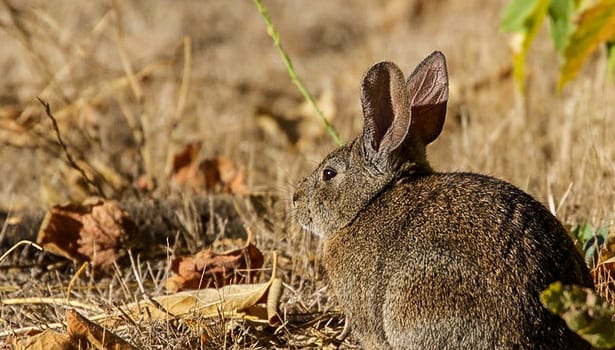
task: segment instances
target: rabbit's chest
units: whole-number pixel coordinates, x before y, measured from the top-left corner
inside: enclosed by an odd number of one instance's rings
[[[386,279],[383,275],[384,265],[384,258],[380,252],[380,248],[361,239],[361,233],[353,232],[349,230],[342,230],[325,241],[323,261],[329,277],[329,282],[353,328],[353,332],[361,339],[362,344],[369,348],[389,348],[381,346],[387,343],[386,336],[383,326],[383,307],[384,291],[383,284]]]
[[[353,315],[363,315],[362,318],[366,318],[371,322],[379,322],[380,312],[373,310],[374,305],[381,303],[383,297],[381,285],[385,279],[385,258],[382,254],[380,247],[366,241],[361,240],[357,233],[349,230],[343,230],[325,242],[324,251],[324,264],[328,274],[331,285],[346,311]]]
[[[382,254],[379,248],[373,244],[375,242],[368,243],[358,237],[355,232],[346,229],[338,232],[330,238],[325,241],[324,250],[324,264],[333,283],[340,281],[339,283],[358,285],[371,282],[382,268]]]

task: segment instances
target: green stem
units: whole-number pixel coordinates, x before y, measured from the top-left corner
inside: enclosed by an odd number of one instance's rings
[[[316,103],[311,95],[307,90],[294,68],[291,60],[281,45],[280,36],[276,30],[266,9],[260,0],[254,0],[257,7],[266,24],[268,34],[273,40],[275,46],[278,50],[283,61],[287,69],[289,75],[292,81],[297,87],[303,96],[313,108],[316,113],[323,123],[327,131],[339,147],[344,144],[342,140],[333,127],[324,115]]]

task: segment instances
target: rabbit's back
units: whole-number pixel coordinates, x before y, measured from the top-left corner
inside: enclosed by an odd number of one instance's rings
[[[354,291],[350,293],[337,293],[367,349],[389,344],[392,348],[565,348],[575,343],[579,349],[588,348],[562,321],[540,305],[539,294],[553,281],[588,286],[592,285],[587,269],[565,230],[543,205],[512,185],[487,176],[464,173],[447,173],[405,179],[390,187],[375,198],[362,210],[351,224],[329,236],[325,242],[325,264],[335,291]]]

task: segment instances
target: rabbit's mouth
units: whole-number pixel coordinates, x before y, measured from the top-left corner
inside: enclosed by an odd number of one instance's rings
[[[300,184],[296,190],[293,194],[292,198],[292,202],[294,211],[294,215],[296,222],[300,225],[302,229],[313,234],[321,237],[325,235],[323,231],[314,221],[314,214],[310,207],[313,203],[311,203],[310,198],[305,195],[304,187],[300,185],[305,184],[306,178],[300,182]]]
[[[309,232],[315,235],[320,237],[324,237],[324,233],[323,231],[318,229],[310,219],[308,223],[300,222],[299,223],[303,229],[304,230]]]
[[[323,236],[322,231],[317,228],[317,225],[315,225],[310,215],[309,214],[305,215],[301,215],[301,213],[297,213],[296,218],[296,220],[299,224],[303,230],[322,237]]]
[[[324,230],[318,224],[314,222],[313,215],[309,209],[307,210],[301,206],[296,206],[295,218],[297,222],[303,230],[320,237],[324,237]]]

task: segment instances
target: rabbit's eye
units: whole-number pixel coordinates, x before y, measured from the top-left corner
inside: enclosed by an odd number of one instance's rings
[[[328,181],[335,177],[337,174],[338,173],[334,170],[330,168],[325,168],[323,171],[322,177],[324,181]]]

